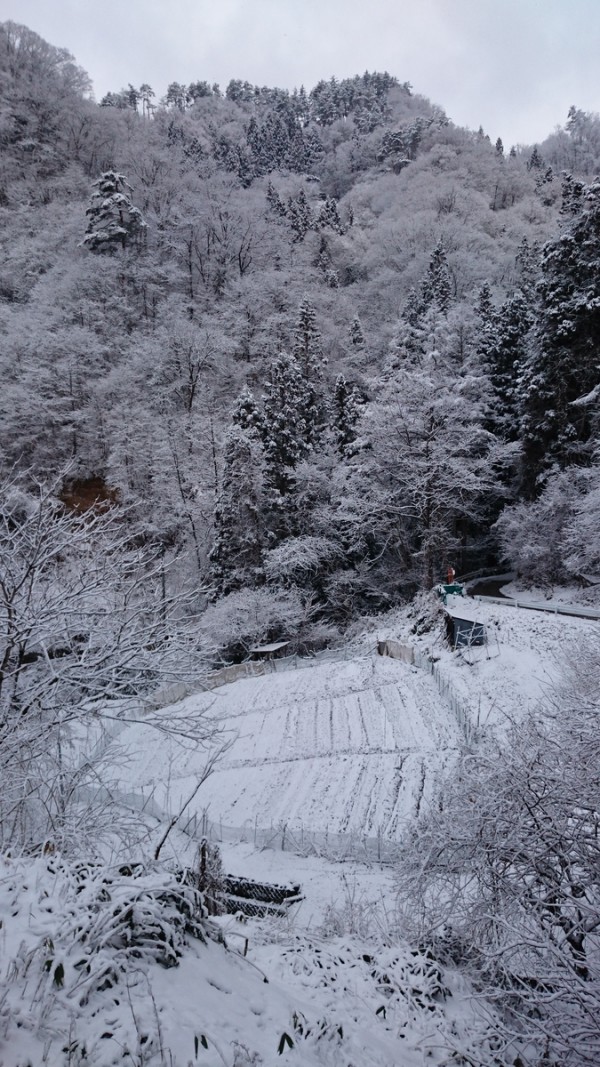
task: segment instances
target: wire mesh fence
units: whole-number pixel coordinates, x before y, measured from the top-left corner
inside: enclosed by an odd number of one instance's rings
[[[213,843],[248,843],[257,848],[291,852],[303,856],[315,856],[339,862],[351,860],[369,864],[389,864],[396,861],[399,849],[399,840],[389,838],[380,833],[370,836],[352,832],[341,833],[308,829],[300,823],[290,824],[286,822],[261,826],[255,821],[248,820],[243,826],[228,826],[220,820],[210,820],[207,810],[193,814],[181,828],[185,834],[194,839],[200,840],[204,837]]]
[[[448,705],[455,716],[465,742],[468,746],[474,742],[476,730],[469,706],[456,692],[448,678],[444,676],[439,663],[428,654],[414,648],[414,664],[419,668],[427,671],[432,677],[440,694]]]
[[[191,684],[175,683],[160,689],[145,699],[145,706],[150,709],[155,709],[179,702],[196,693],[212,689],[235,682],[243,678],[264,676],[268,674],[315,667],[323,663],[365,658],[373,655],[377,647],[375,643],[365,648],[359,648],[349,645],[334,649],[327,649],[306,655],[294,654],[284,657],[276,657],[266,660],[246,660],[241,663],[228,665],[208,673],[199,681]]]

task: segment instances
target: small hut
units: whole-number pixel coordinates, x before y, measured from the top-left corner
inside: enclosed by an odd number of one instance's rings
[[[448,639],[453,649],[481,646],[487,644],[487,638],[485,625],[475,620],[461,618],[448,612],[446,614],[446,620]]]

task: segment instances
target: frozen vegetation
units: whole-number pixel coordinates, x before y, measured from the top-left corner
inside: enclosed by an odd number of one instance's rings
[[[232,79],[226,87],[173,82],[160,102],[147,82],[92,100],[88,78],[69,54],[21,25],[0,24],[0,1063],[4,1067],[269,1067],[277,1063],[340,1067],[593,1067],[600,1062],[600,620],[600,504],[598,414],[600,368],[600,117],[574,107],[542,145],[510,147],[461,127],[399,77],[376,71],[291,92]],[[488,586],[494,601],[448,595],[445,607],[433,587],[454,571],[470,582],[511,571]]]

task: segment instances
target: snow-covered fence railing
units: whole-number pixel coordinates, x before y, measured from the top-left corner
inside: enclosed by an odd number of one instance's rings
[[[568,605],[555,602],[529,602],[506,597],[489,597],[482,595],[475,595],[472,599],[486,603],[494,603],[515,608],[533,610],[556,614],[561,614],[600,620],[600,610],[573,604]]]
[[[248,916],[278,915],[282,916],[286,914],[288,908],[304,899],[299,885],[281,885],[257,882],[247,878],[228,875],[224,879],[224,902],[226,911],[231,914],[241,913]]]
[[[403,644],[395,640],[388,639],[377,643],[377,650],[380,655],[388,656],[416,666],[420,669],[425,670],[432,675],[440,694],[449,705],[456,718],[467,745],[472,742],[474,735],[474,729],[469,709],[462,700],[458,697],[450,683],[441,673],[438,665],[431,657],[415,647]]]
[[[210,820],[205,810],[200,817],[195,814],[179,828],[187,835],[195,839],[205,837],[213,843],[234,842],[251,842],[258,848],[289,852],[304,856],[315,856],[341,862],[353,860],[364,863],[395,863],[398,853],[398,840],[389,838],[380,833],[375,836],[367,836],[356,833],[342,833],[308,830],[300,823],[292,826],[286,823],[262,827],[248,820],[244,826],[238,827],[224,825],[221,821]]]
[[[440,694],[448,703],[457,720],[466,744],[471,744],[475,736],[475,729],[468,705],[460,699],[450,682],[441,672],[439,663],[428,654],[424,653],[419,649],[414,648],[414,664],[419,668],[427,671],[433,678]]]
[[[375,650],[374,646],[359,652],[350,645],[337,649],[328,649],[305,656],[296,654],[269,660],[246,660],[241,663],[228,665],[206,674],[196,683],[174,683],[164,687],[144,699],[144,706],[149,709],[156,709],[176,703],[195,693],[205,690],[211,690],[246,677],[260,676],[268,673],[310,668],[325,662],[342,661],[359,657],[372,655]]]

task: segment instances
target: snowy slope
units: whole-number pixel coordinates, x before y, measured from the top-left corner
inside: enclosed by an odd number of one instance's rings
[[[212,691],[193,695],[171,709],[172,722],[204,716],[219,727],[228,748],[186,809],[186,819],[193,815],[218,827],[221,838],[265,842],[270,829],[294,835],[296,840],[313,835],[397,839],[453,764],[464,740],[458,721],[461,711],[477,731],[503,731],[512,720],[526,716],[552,689],[569,655],[574,656],[600,624],[591,620],[528,611],[452,597],[448,610],[486,625],[488,645],[452,653],[439,623],[423,637],[412,636],[406,619],[399,615],[385,636],[398,636],[420,653],[419,668],[376,654],[246,678]],[[125,726],[118,742],[128,756],[122,790],[143,799],[151,811],[177,813],[191,796],[207,759],[207,751],[157,733],[142,721]]]
[[[471,648],[462,653],[451,652],[440,640],[431,648],[438,661],[438,671],[461,700],[467,704],[474,725],[480,729],[502,731],[511,722],[521,719],[548,698],[566,666],[584,651],[586,641],[600,636],[600,622],[478,601],[468,598],[450,597],[447,610],[458,616],[484,623],[487,635],[487,645],[482,648]]]
[[[433,960],[382,929],[350,900],[337,913],[338,930],[285,924],[273,922],[247,923],[236,937],[235,920],[225,920],[225,935],[231,947],[179,937],[177,965],[161,966],[152,955],[161,953],[161,940],[130,941],[120,913],[124,900],[135,899],[135,880],[113,877],[99,884],[93,871],[75,883],[59,862],[42,858],[0,862],[0,912],[4,917],[0,971],[3,994],[0,1009],[0,1064],[4,1067],[88,1067],[120,1067],[126,1063],[144,1067],[272,1067],[276,1064],[340,1067],[417,1067],[425,1061],[443,1067],[459,1050],[472,1056],[466,1062],[499,1063],[480,1056],[488,1047],[486,1014],[468,999],[468,990],[456,975],[442,972]],[[312,861],[326,880],[328,864]],[[152,885],[151,872],[142,881]],[[155,883],[165,879],[156,871]]]
[[[456,760],[465,739],[456,718],[456,705],[465,708],[478,730],[501,731],[510,719],[525,716],[548,692],[568,659],[581,654],[590,635],[600,633],[597,623],[457,599],[449,608],[486,625],[488,646],[454,653],[444,644],[440,620],[421,637],[411,632],[414,619],[399,615],[378,633],[415,645],[424,668],[373,655],[242,679],[213,692],[196,694],[170,709],[173,725],[184,728],[189,715],[217,725],[231,744],[186,811],[223,823],[223,861],[227,872],[263,881],[300,883],[304,899],[286,919],[219,919],[230,947],[189,941],[176,968],[136,961],[108,988],[81,996],[88,980],[79,960],[89,943],[81,934],[83,889],[67,891],[50,858],[7,860],[0,872],[1,947],[0,1064],[4,1067],[27,1067],[36,1063],[107,1066],[125,1063],[252,1067],[284,1064],[391,1067],[462,1062],[490,1065],[514,1062],[516,1050],[499,1059],[493,1032],[493,1008],[475,997],[456,974],[446,972],[404,940],[396,925],[394,868],[356,863],[335,864],[319,856],[298,856],[281,848],[255,848],[256,827],[288,826],[288,848],[311,834],[380,835],[396,839]],[[114,724],[114,739],[121,753],[115,767],[122,796],[158,819],[178,812],[195,787],[210,752],[139,722]],[[177,826],[171,835],[162,859],[189,857],[196,846]],[[96,938],[111,926],[117,913],[110,899],[93,920]],[[103,950],[92,958],[103,968],[113,951],[105,937]],[[148,856],[161,830],[152,816]],[[64,968],[64,982],[56,982],[56,966]]]
[[[396,837],[456,757],[461,739],[455,717],[429,676],[401,662],[375,656],[240,680],[215,691],[191,697],[173,709],[173,715],[206,714],[219,723],[231,744],[209,780],[202,786],[186,814],[208,810],[211,820],[233,827],[267,827],[285,824],[297,830]],[[119,739],[128,752],[127,785],[165,809],[176,810],[191,793],[207,755],[172,739],[160,738],[142,723],[130,726]]]

